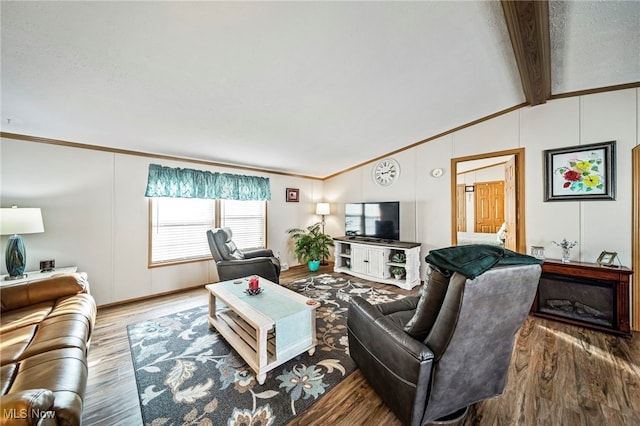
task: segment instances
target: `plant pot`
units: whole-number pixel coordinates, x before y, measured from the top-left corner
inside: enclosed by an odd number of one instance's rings
[[[320,265],[320,260],[316,260],[314,261],[309,261],[308,263],[308,267],[310,271],[314,272],[318,270]]]
[[[395,279],[397,280],[401,280],[403,276],[403,274],[394,274]]]

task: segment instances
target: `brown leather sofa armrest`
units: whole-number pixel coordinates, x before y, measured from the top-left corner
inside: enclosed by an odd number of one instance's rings
[[[0,405],[2,408],[2,415],[0,418],[0,423],[4,426],[29,426],[41,424],[43,420],[56,415],[53,411],[54,397],[52,391],[45,389],[31,389],[29,390],[14,392],[0,397]]]
[[[89,286],[86,273],[70,273],[43,279],[30,281],[14,285],[7,286],[3,288],[0,294],[1,306],[1,311],[3,312],[43,302],[57,299],[61,297],[74,295],[80,293],[89,293]]]

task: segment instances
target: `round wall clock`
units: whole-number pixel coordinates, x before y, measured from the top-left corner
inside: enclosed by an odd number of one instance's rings
[[[400,174],[400,167],[398,162],[392,158],[388,158],[379,161],[374,167],[372,176],[374,181],[378,184],[382,186],[387,186],[393,184],[398,178]]]

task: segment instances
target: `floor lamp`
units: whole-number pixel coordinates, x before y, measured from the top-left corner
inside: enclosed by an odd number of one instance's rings
[[[326,223],[325,219],[325,215],[329,215],[330,213],[330,207],[329,203],[317,203],[316,208],[316,214],[321,216],[322,218],[321,222],[322,228],[322,232],[324,235],[324,228]]]
[[[324,234],[325,225],[326,223],[325,216],[330,214],[330,204],[328,203],[317,203],[316,208],[316,214],[321,216],[322,218],[321,222],[322,228],[322,233]],[[323,256],[321,260],[321,264],[324,265],[328,265]]]
[[[44,232],[42,216],[40,208],[18,208],[14,206],[11,208],[4,208],[0,209],[0,235],[11,235],[8,240],[5,256],[6,264],[8,275],[4,280],[12,280],[27,277],[24,273],[26,262],[26,252],[23,240],[19,234],[39,233]]]

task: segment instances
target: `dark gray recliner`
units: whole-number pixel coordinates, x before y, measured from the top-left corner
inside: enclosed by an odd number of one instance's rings
[[[278,258],[274,257],[272,250],[268,249],[239,250],[232,240],[232,232],[230,228],[218,228],[207,231],[207,237],[211,253],[216,263],[219,279],[222,281],[232,280],[253,275],[257,275],[275,283],[279,283],[280,267],[280,263]]]
[[[354,297],[348,312],[348,334],[350,354],[366,379],[400,420],[409,425],[416,426],[438,421],[456,420],[463,416],[470,405],[485,399],[500,395],[504,389],[516,334],[526,318],[535,295],[541,271],[539,264],[494,267],[471,280],[458,272],[448,275],[429,265],[428,278],[419,296],[373,306],[361,298]]]

